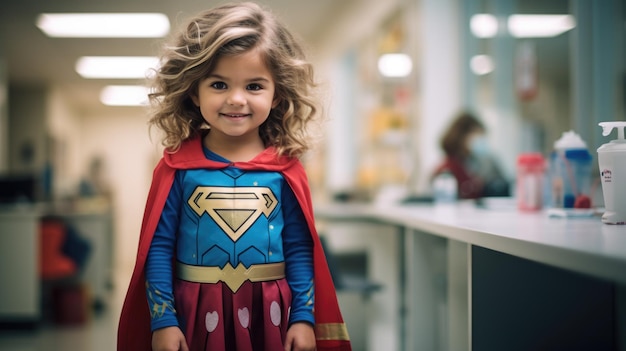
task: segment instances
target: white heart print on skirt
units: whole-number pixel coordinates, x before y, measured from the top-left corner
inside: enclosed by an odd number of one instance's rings
[[[238,309],[238,316],[240,323],[241,324],[243,328],[248,328],[250,319],[250,315],[249,311],[247,307],[245,307],[241,309]]]
[[[271,305],[270,306],[270,317],[271,321],[274,326],[279,326],[281,321],[281,309],[279,305],[276,301],[272,301]]]
[[[219,320],[219,316],[216,310],[212,312],[208,312],[205,317],[205,324],[206,328],[209,333],[214,331],[216,328],[218,324]]]

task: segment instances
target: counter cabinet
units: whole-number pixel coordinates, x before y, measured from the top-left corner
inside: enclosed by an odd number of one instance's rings
[[[39,218],[36,213],[24,211],[0,212],[0,326],[4,326],[4,324],[34,326],[41,319],[40,302],[41,294],[40,290],[38,257],[39,253],[38,224]]]
[[[359,234],[354,234],[343,243],[341,237],[346,231],[331,228],[347,228],[354,233],[371,230],[373,225],[388,229],[380,231],[381,242],[392,241],[397,243],[398,250],[381,253],[395,262],[394,296],[397,300],[386,305],[395,309],[397,325],[395,350],[626,350],[626,226],[605,225],[597,218],[550,218],[543,212],[526,213],[515,210],[489,210],[463,203],[446,206],[410,205],[383,206],[350,204],[328,204],[317,207],[315,212],[318,222],[342,250],[350,250],[350,242]],[[377,341],[369,341],[367,350],[373,350]]]

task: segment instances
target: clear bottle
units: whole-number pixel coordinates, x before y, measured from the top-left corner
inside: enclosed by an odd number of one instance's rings
[[[592,156],[588,150],[586,143],[578,134],[573,131],[563,132],[562,137],[554,143],[554,150],[550,156],[550,176],[551,206],[557,208],[564,208],[583,207],[579,205],[584,203],[589,204],[591,183],[591,172]]]
[[[434,200],[436,204],[440,204],[453,203],[457,201],[458,195],[458,189],[457,180],[451,172],[447,171],[443,171],[434,178],[433,183],[433,190]]]

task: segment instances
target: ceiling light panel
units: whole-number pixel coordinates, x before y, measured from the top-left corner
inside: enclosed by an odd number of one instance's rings
[[[169,33],[170,27],[169,19],[166,15],[159,13],[45,13],[39,15],[36,22],[37,27],[41,29],[47,36],[54,37],[85,38],[148,38],[163,37]]]
[[[574,16],[570,15],[518,15],[511,15],[508,20],[508,29],[512,36],[519,38],[531,38],[554,37],[575,28],[576,24]]]
[[[113,85],[107,86],[101,91],[100,97],[100,101],[107,106],[144,106],[148,105],[148,97],[149,89],[144,86],[122,85]]]
[[[383,76],[388,77],[406,77],[411,73],[412,69],[412,61],[409,55],[400,53],[382,54],[378,61],[378,67],[379,71]]]
[[[497,18],[493,15],[489,14],[476,14],[471,17],[470,24],[470,28],[475,37],[482,38],[490,38],[495,37],[498,32],[498,22]]]
[[[157,57],[147,56],[86,56],[81,58],[76,62],[75,69],[83,78],[100,79],[140,79],[149,78],[153,69],[157,69],[159,65],[159,61]]]

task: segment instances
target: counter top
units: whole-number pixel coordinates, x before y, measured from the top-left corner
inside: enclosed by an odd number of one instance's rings
[[[521,212],[514,209],[503,209],[499,210],[480,208],[468,203],[453,205],[394,205],[340,204],[335,203],[316,207],[315,213],[318,220],[338,220],[371,221],[379,222],[428,233],[563,268],[626,284],[626,225],[609,225],[602,223],[599,217],[581,218],[553,218],[548,216],[546,212]]]

